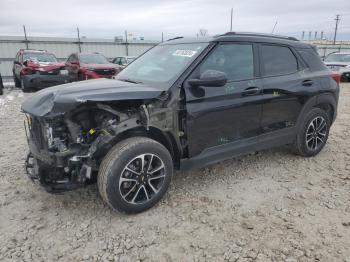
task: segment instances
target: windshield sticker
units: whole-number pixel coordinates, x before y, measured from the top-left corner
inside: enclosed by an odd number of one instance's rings
[[[198,51],[188,50],[177,50],[171,55],[175,56],[190,57],[194,56],[197,52]]]

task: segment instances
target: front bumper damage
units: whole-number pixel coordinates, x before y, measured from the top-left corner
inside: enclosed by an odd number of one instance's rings
[[[48,192],[53,193],[57,193],[76,189],[85,186],[87,177],[91,179],[92,167],[85,163],[83,165],[81,159],[75,157],[70,154],[64,155],[50,154],[48,155],[40,153],[35,147],[32,142],[29,142],[30,147],[30,151],[27,156],[25,163],[25,169],[28,176],[33,182],[40,185]],[[67,167],[63,167],[64,164]]]
[[[99,163],[105,154],[115,142],[117,135],[130,128],[134,128],[143,124],[140,115],[134,115],[130,117],[123,113],[111,110],[112,112],[119,115],[119,123],[109,120],[105,123],[111,123],[111,126],[104,125],[100,126],[100,130],[89,129],[94,131],[88,134],[90,137],[89,143],[85,143],[79,135],[82,131],[79,126],[62,116],[56,116],[50,120],[43,117],[36,117],[26,114],[25,129],[30,153],[29,153],[25,166],[28,175],[31,180],[36,181],[48,191],[53,193],[76,189],[96,180]],[[111,108],[99,105],[100,109],[109,110]],[[62,135],[59,138],[58,134]]]
[[[163,106],[168,97],[166,93],[160,89],[143,85],[113,80],[102,79],[77,82],[45,89],[28,98],[22,105],[22,110],[26,116],[25,127],[30,153],[26,162],[26,169],[31,179],[39,182],[48,192],[59,192],[74,189],[96,181],[98,169],[102,160],[111,147],[130,133],[134,135],[147,135],[151,128],[159,130],[155,135],[165,136],[165,132],[173,130],[173,115],[174,111]]]
[[[89,155],[80,155],[82,152],[82,148],[73,147],[62,152],[50,152],[45,144],[45,140],[42,135],[44,131],[39,127],[34,128],[32,122],[33,120],[28,116],[25,125],[25,129],[29,150],[25,163],[25,169],[28,176],[32,181],[40,185],[47,191],[51,193],[57,193],[76,189],[84,186],[88,179],[92,179],[92,172],[97,171],[93,169],[94,164],[90,162]]]
[[[40,89],[52,86],[68,83],[69,81],[69,77],[68,75],[54,74],[53,75],[47,74],[44,75],[37,72],[36,74],[22,76],[25,86],[32,88]]]

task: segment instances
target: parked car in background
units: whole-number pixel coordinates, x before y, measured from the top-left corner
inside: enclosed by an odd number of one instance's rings
[[[120,66],[114,64],[109,62],[106,57],[101,54],[95,53],[72,53],[68,58],[66,63],[66,67],[71,81],[78,81],[91,79],[102,78],[111,78],[121,71]]]
[[[324,62],[330,70],[338,72],[341,76],[341,81],[348,82],[350,81],[350,52],[338,52],[330,54],[325,58]]]
[[[116,58],[112,60],[112,63],[122,66],[120,67],[123,69],[129,64],[134,61],[137,57],[135,56],[122,56],[120,57],[116,57]]]
[[[24,92],[29,91],[34,88],[39,89],[51,86],[67,83],[69,80],[68,76],[68,72],[65,68],[65,64],[57,61],[57,59],[54,54],[48,52],[43,50],[30,50],[22,49],[18,51],[12,68],[15,85],[17,87],[21,87]]]
[[[2,78],[0,73],[0,95],[4,94],[3,93],[3,87],[4,89]]]
[[[306,157],[316,156],[326,144],[330,128],[336,117],[339,92],[339,74],[330,71],[320,59],[313,47],[294,38],[266,35],[231,32],[210,38],[186,39],[179,38],[166,41],[149,50],[118,74],[116,80],[84,81],[79,83],[53,87],[28,98],[22,105],[22,109],[27,115],[27,134],[30,152],[25,166],[31,179],[39,179],[42,186],[52,192],[70,190],[97,180],[98,188],[104,201],[114,210],[130,213],[141,212],[153,206],[163,197],[171,181],[174,169],[183,170],[201,167],[254,151],[281,145],[290,145],[297,154]]]

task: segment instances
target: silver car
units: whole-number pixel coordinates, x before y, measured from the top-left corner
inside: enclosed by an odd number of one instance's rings
[[[120,56],[122,57],[117,57],[112,60],[112,63],[120,65],[123,70],[128,64],[129,64],[134,61],[137,57],[135,56]]]
[[[327,56],[324,61],[328,68],[333,71],[339,72],[341,75],[341,80],[349,82],[350,80],[350,52],[335,52],[337,53],[332,53]]]

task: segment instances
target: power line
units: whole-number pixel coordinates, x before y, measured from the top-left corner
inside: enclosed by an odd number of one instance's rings
[[[335,29],[333,43],[334,45],[336,42],[337,33],[338,29],[338,25],[340,20],[340,15],[338,15],[340,14],[336,15],[335,21],[336,21]]]

